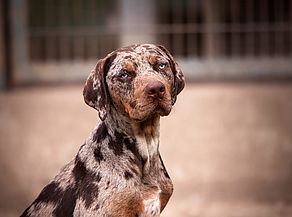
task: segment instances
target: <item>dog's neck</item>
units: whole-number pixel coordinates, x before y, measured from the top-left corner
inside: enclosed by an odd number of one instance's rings
[[[159,135],[160,119],[160,115],[156,115],[142,122],[136,122],[132,123],[132,126],[137,143],[139,152],[145,161],[144,169],[143,173],[149,173],[150,168],[151,168],[155,167],[155,163],[158,161],[159,155]]]
[[[160,115],[154,115],[143,121],[135,121],[125,116],[120,114],[117,111],[113,110],[110,114],[106,119],[105,122],[109,127],[109,133],[113,135],[115,130],[123,133],[132,138],[135,138],[137,146],[138,151],[145,163],[144,166],[143,173],[148,173],[151,167],[155,166],[154,163],[158,161],[159,157],[159,141]]]

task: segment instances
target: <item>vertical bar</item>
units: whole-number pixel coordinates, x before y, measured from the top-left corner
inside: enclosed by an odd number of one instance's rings
[[[89,59],[96,59],[98,55],[97,54],[98,45],[97,42],[97,36],[95,35],[89,35],[86,41],[87,41],[87,45],[86,50],[88,60]],[[96,25],[97,21],[95,18],[96,16],[95,14],[100,12],[98,11],[96,11],[97,5],[95,4],[97,4],[95,0],[89,0],[88,5],[87,11],[88,15],[88,23],[91,27],[92,26]]]
[[[205,24],[204,22],[206,36],[205,37],[205,44],[204,49],[205,49],[204,53],[207,58],[213,58],[218,56],[218,33],[217,28],[218,28],[217,24],[219,23],[219,17],[218,10],[219,6],[218,1],[206,0],[204,2],[204,9]]]
[[[193,4],[194,1],[186,1],[186,11],[185,9],[186,17],[186,25],[193,25],[194,23],[194,18],[193,18],[196,14],[197,12]],[[187,31],[186,36],[186,48],[188,56],[192,56],[195,52],[194,50],[195,44],[194,37],[194,33],[192,32]]]
[[[44,51],[43,51],[45,46],[44,39],[45,35],[35,35],[33,31],[34,31],[35,27],[37,29],[41,27],[45,26],[45,10],[46,10],[44,2],[42,2],[34,0],[30,0],[29,3],[28,7],[30,11],[29,12],[31,17],[30,18],[28,26],[29,28],[30,37],[29,44],[30,42],[31,61],[39,61],[44,59]]]
[[[59,1],[58,10],[59,17],[58,24],[58,28],[64,30],[63,29],[67,27],[67,31],[68,31],[68,27],[70,27],[70,17],[71,1],[69,0],[61,0],[63,1]],[[60,55],[60,60],[68,60],[70,57],[70,37],[71,33],[66,33],[63,31],[58,36],[58,40],[59,44],[58,47]]]
[[[83,54],[84,50],[84,41],[82,36],[78,33],[77,35],[74,35],[73,41],[74,47],[73,45],[74,51],[73,49],[74,54],[74,58],[79,60],[82,59]]]
[[[103,57],[105,53],[103,49],[104,41],[103,35],[100,33],[98,33],[96,38],[97,40],[97,49],[98,47],[97,54],[98,58],[102,58]],[[103,12],[102,14],[103,9],[103,5],[100,0],[99,2],[98,0],[96,7],[96,24],[100,27],[102,26],[102,22]]]
[[[53,11],[52,1],[50,0],[45,0],[45,4],[44,2],[45,8],[44,12],[45,20],[45,24],[44,26],[47,31],[45,32],[49,32],[48,30],[53,27],[53,22],[51,14]],[[46,33],[45,38],[45,42],[44,40],[45,46],[45,61],[52,60],[54,56],[54,46],[53,37],[49,34]]]
[[[173,20],[174,28],[178,26],[180,26],[181,27],[183,23],[182,16],[183,18],[183,8],[182,1],[173,1],[172,8],[171,10],[173,15]],[[182,56],[183,54],[183,35],[181,31],[181,29],[174,29],[173,36],[173,43],[172,48],[173,46],[173,52],[178,56]]]
[[[74,59],[78,59],[82,58],[84,50],[84,42],[82,36],[80,32],[76,32],[76,29],[74,32],[74,35],[72,35],[73,50],[73,57]],[[82,8],[83,10],[81,3],[82,1],[77,0],[73,0],[72,8],[73,10],[73,22],[72,27],[73,29],[80,26],[82,22]]]
[[[80,1],[80,14],[81,12],[80,19],[80,26],[83,27],[88,28],[87,12],[87,8],[88,0],[82,0],[84,1]],[[86,30],[81,32],[80,36],[82,40],[82,50],[80,56],[81,59],[84,60],[87,58],[87,51],[86,47],[87,45],[86,41],[88,33]]]
[[[274,33],[275,46],[274,53],[275,56],[279,56],[280,45],[279,41],[280,37],[280,31],[279,31],[274,27],[278,27],[280,22],[280,17],[278,12],[279,8],[280,1],[274,1],[273,3],[272,1],[270,6],[271,8],[273,16],[274,14],[273,19],[269,24],[273,27],[271,31],[273,33]]]
[[[10,19],[9,15],[10,7],[9,0],[3,0],[5,1],[0,1],[0,31],[1,29],[0,38],[0,53],[4,55],[0,55],[0,89],[5,88],[5,89],[9,89],[12,85],[12,70],[13,72],[12,63],[12,55],[11,38]]]
[[[0,55],[0,90],[6,88],[7,88],[7,83],[8,83],[6,79],[7,67],[7,55],[5,45],[7,43],[5,38],[6,30],[4,22],[5,24],[6,22],[4,21],[8,18],[5,16],[4,15],[6,9],[7,11],[7,7],[5,4],[8,2],[0,1]]]
[[[226,43],[225,38],[226,28],[224,31],[220,31],[218,34],[218,55],[220,58],[225,57],[226,49]],[[220,3],[219,13],[218,22],[226,27],[227,26],[226,17],[227,12],[226,9],[226,5],[227,1],[226,0],[222,0],[221,5]]]
[[[284,33],[284,41],[283,39],[284,47],[284,54],[286,58],[289,54],[289,51],[291,43],[292,42],[290,36],[290,29],[287,29]],[[286,25],[287,26],[292,26],[289,19],[290,11],[290,7],[291,1],[286,0],[284,6],[284,19],[283,23],[286,29]]]
[[[48,35],[47,37],[46,35],[46,41],[45,39],[46,47],[46,56],[45,54],[46,61],[51,61],[55,59],[55,51],[56,45],[55,36]]]
[[[91,59],[96,59],[98,56],[98,36],[96,35],[90,35],[88,39],[88,42],[90,42],[89,46],[87,47],[88,51],[88,58]]]
[[[252,2],[254,3],[255,11],[256,13],[254,14],[255,18],[255,27],[254,32],[255,40],[255,44],[256,46],[254,48],[255,56],[258,57],[260,56],[260,31],[259,33],[258,29],[261,28],[261,24],[259,12],[260,4],[262,2],[256,1]]]
[[[284,24],[284,4],[283,0],[279,0],[281,1],[277,1],[277,6],[275,2],[275,4],[274,9],[275,7],[277,18],[277,27],[279,27],[280,31],[278,31],[277,36],[277,44],[278,52],[277,50],[278,55],[283,56],[284,52],[284,31],[281,29]]]
[[[245,30],[247,18],[246,15],[246,9],[245,4],[246,6],[246,1],[239,1],[239,25],[241,26],[239,34],[239,52],[240,58],[243,58],[245,56],[246,48],[246,28]]]
[[[254,57],[255,52],[254,49],[255,43],[254,34],[254,30],[256,29],[250,29],[249,27],[248,32],[246,32],[246,56],[249,57]],[[246,24],[250,27],[255,27],[254,9],[253,0],[246,0],[246,12],[247,20]]]
[[[239,33],[236,31],[234,31],[234,27],[238,25],[239,23],[238,17],[239,13],[239,8],[238,1],[231,0],[230,2],[231,10],[231,25],[232,27],[230,37],[231,35],[231,56],[234,57],[238,56],[239,54],[239,48],[238,50],[239,44]]]
[[[198,13],[201,9],[197,7],[199,7],[197,0],[195,1],[188,1],[187,10],[188,25],[190,25],[192,31],[189,32],[188,35],[187,43],[189,56],[196,57],[198,57],[198,44],[197,42],[198,34],[197,30],[199,25],[197,18],[199,16]]]
[[[231,34],[228,28],[230,28],[231,24],[231,13],[230,0],[226,0],[226,5],[225,3],[226,11],[226,17],[225,24],[226,22],[225,37],[225,56],[229,58],[231,55]]]
[[[12,54],[13,75],[11,80],[16,83],[23,82],[29,80],[31,75],[29,72],[29,63],[28,36],[27,13],[27,0],[10,0],[10,8],[9,15],[11,18],[11,34],[12,48],[11,46]]]
[[[268,32],[265,30],[261,30],[260,33],[260,43],[259,41],[260,49],[260,55],[263,56],[267,56],[268,54],[268,49],[267,49],[269,45],[269,39]],[[271,23],[268,22],[268,17],[269,5],[267,1],[268,0],[261,0],[260,11],[260,15],[261,25],[264,25],[263,27],[265,28],[265,24],[266,25],[270,25]]]
[[[167,8],[168,15],[167,20],[168,21],[167,24],[172,27],[173,21],[173,15],[174,17],[172,10],[172,5],[173,0],[169,0],[167,4],[165,0],[165,4]],[[168,48],[174,53],[172,54],[176,54],[174,52],[174,42],[173,44],[174,35],[172,31],[167,34],[168,38],[167,36],[168,39],[167,39],[169,47]]]
[[[289,34],[288,32],[289,39],[288,43],[289,41],[289,49],[288,54],[289,52],[290,57],[292,57],[292,29],[290,28],[289,29]],[[290,0],[289,3],[290,5],[288,11],[289,9],[289,15],[288,22],[290,27],[291,27],[292,25],[292,3]]]
[[[42,44],[41,41],[41,37],[39,36],[30,36],[30,46],[31,58],[30,56],[31,61],[38,61],[40,60],[42,56],[41,51]]]
[[[59,43],[60,55],[60,61],[66,60],[70,59],[70,36],[66,35],[60,35],[58,38]]]
[[[183,0],[185,1],[182,1],[182,17],[183,33],[183,46],[182,44],[183,54],[181,54],[185,57],[187,57],[189,55],[188,48],[188,44],[187,42],[189,33],[187,31],[187,21],[188,23],[187,16],[187,0]]]

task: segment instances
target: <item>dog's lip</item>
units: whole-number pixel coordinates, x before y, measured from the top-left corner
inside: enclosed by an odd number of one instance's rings
[[[171,106],[167,107],[169,106],[160,106],[160,105],[156,107],[154,111],[155,111],[161,116],[166,116],[170,114],[172,106],[171,108]]]
[[[140,105],[142,104],[137,104],[134,109],[133,107],[133,112],[134,113],[130,112],[130,116],[133,121],[137,122],[141,122],[146,120],[152,116],[154,115],[165,116],[169,115],[169,114],[171,111],[172,106],[171,103],[164,98],[165,99],[159,99],[148,101],[147,103]]]
[[[163,105],[166,104],[161,101],[156,100],[150,103],[145,104],[142,106],[140,107],[144,110],[150,110],[152,112],[158,109],[162,109],[166,106]]]
[[[153,107],[148,111],[149,115],[145,115],[145,119],[146,119],[150,116],[154,114],[157,114],[161,116],[167,116],[171,111],[171,107],[169,107],[166,105],[162,103],[155,103]]]

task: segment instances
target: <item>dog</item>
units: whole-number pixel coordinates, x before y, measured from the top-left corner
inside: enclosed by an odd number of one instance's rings
[[[83,92],[84,99],[87,104],[97,110],[101,121],[78,151],[75,159],[65,166],[61,171],[41,192],[32,204],[25,210],[21,216],[78,216],[87,217],[91,216],[114,217],[158,217],[168,202],[173,192],[173,185],[164,165],[159,152],[159,125],[161,116],[166,116],[170,113],[179,93],[183,90],[185,85],[184,76],[178,65],[168,50],[162,46],[150,44],[139,44],[121,48],[109,54],[104,58],[99,60],[87,79]]]

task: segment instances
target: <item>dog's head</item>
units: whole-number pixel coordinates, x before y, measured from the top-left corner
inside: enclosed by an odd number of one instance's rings
[[[103,59],[99,60],[89,76],[86,82],[83,93],[85,102],[90,106],[96,109],[99,113],[99,117],[104,121],[112,106],[118,111],[132,119],[138,121],[143,121],[152,115],[157,114],[164,116],[169,114],[178,94],[181,92],[185,85],[183,73],[180,69],[170,53],[162,46],[158,46],[150,44],[139,44],[121,48],[109,54]]]

